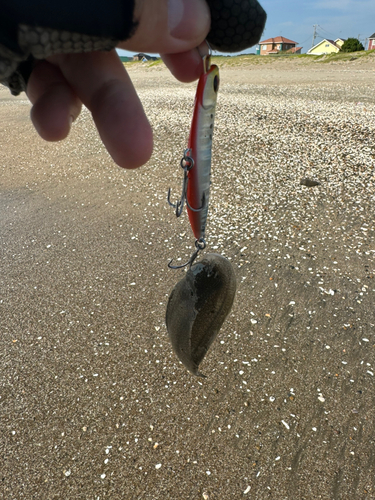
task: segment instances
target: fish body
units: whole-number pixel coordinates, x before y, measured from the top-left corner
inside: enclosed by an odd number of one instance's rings
[[[234,300],[236,289],[236,280],[233,268],[227,259],[217,254],[207,254],[198,262],[192,265],[186,273],[184,278],[176,284],[169,297],[166,314],[166,325],[173,349],[180,360],[193,375],[203,376],[198,370],[199,366],[217,335],[224,321],[231,309]]]

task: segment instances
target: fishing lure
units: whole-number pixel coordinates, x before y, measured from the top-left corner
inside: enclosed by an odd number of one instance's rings
[[[216,103],[220,80],[218,67],[211,64],[211,58],[209,54],[202,57],[204,70],[199,80],[195,98],[194,109],[187,149],[186,148],[180,164],[184,171],[184,175],[181,198],[175,204],[170,201],[170,188],[168,192],[168,203],[174,208],[177,218],[182,214],[184,205],[186,203],[190,224],[196,240],[195,244],[196,249],[189,261],[181,266],[172,266],[171,262],[167,265],[172,268],[180,268],[193,263],[200,250],[206,247],[205,237],[208,209],[211,169],[211,152]]]
[[[191,129],[187,148],[181,161],[181,166],[184,170],[184,175],[181,198],[174,205],[170,200],[170,189],[168,193],[168,203],[175,208],[177,218],[182,214],[185,202],[191,227],[196,239],[195,244],[196,249],[188,262],[179,266],[172,266],[170,261],[168,266],[175,269],[189,265],[189,269],[183,279],[176,284],[169,298],[166,314],[166,325],[172,346],[179,359],[192,374],[203,376],[198,369],[210,346],[215,339],[232,306],[236,289],[236,280],[234,271],[228,259],[216,254],[208,254],[200,261],[194,264],[197,254],[206,246],[205,235],[207,220],[210,185],[212,140],[217,96],[219,85],[219,71],[217,66],[210,63],[210,56],[203,56],[204,71],[198,83],[195,99]]]
[[[202,376],[198,369],[210,346],[215,339],[226,317],[230,312],[236,292],[236,280],[233,268],[228,260],[218,254],[208,254],[200,261],[194,264],[200,250],[206,247],[205,235],[206,229],[210,186],[211,164],[211,152],[216,103],[220,80],[218,66],[211,65],[210,54],[202,57],[204,70],[199,80],[196,93],[190,135],[181,163],[184,173],[181,198],[174,204],[170,200],[171,191],[168,191],[168,202],[175,210],[177,218],[182,214],[185,202],[191,227],[195,237],[195,251],[187,262],[179,266],[172,266],[170,260],[168,267],[176,269],[190,265],[184,278],[176,284],[169,298],[166,314],[166,325],[173,349],[180,360],[191,373]],[[227,50],[232,51],[246,45],[250,39],[256,43],[262,33],[266,16],[259,4],[253,0],[245,0],[233,2],[225,0],[207,0],[212,13],[212,20],[218,20],[219,29],[212,29],[209,34],[209,39],[219,49],[224,44]],[[247,27],[240,32],[232,29],[237,19],[241,28]]]

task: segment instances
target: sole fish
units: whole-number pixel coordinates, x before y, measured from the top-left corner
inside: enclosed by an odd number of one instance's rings
[[[177,356],[188,370],[194,375],[203,376],[198,370],[199,366],[217,335],[225,319],[231,310],[236,290],[236,279],[232,265],[227,259],[217,254],[207,254],[202,260],[192,265],[183,279],[176,284],[169,297],[166,314],[166,325],[173,349]]]

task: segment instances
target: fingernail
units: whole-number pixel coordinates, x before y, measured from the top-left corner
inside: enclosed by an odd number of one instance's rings
[[[177,39],[184,40],[193,40],[200,37],[204,38],[208,33],[210,25],[210,14],[208,6],[204,0],[168,0],[168,24],[170,35]]]
[[[71,114],[69,117],[69,128],[71,127],[74,120],[73,116]]]

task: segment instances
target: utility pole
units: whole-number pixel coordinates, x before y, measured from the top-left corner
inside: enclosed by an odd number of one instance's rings
[[[315,25],[313,25],[314,30],[313,35],[312,43],[311,48],[315,45],[314,44],[316,36],[316,30],[318,26],[316,23]]]

